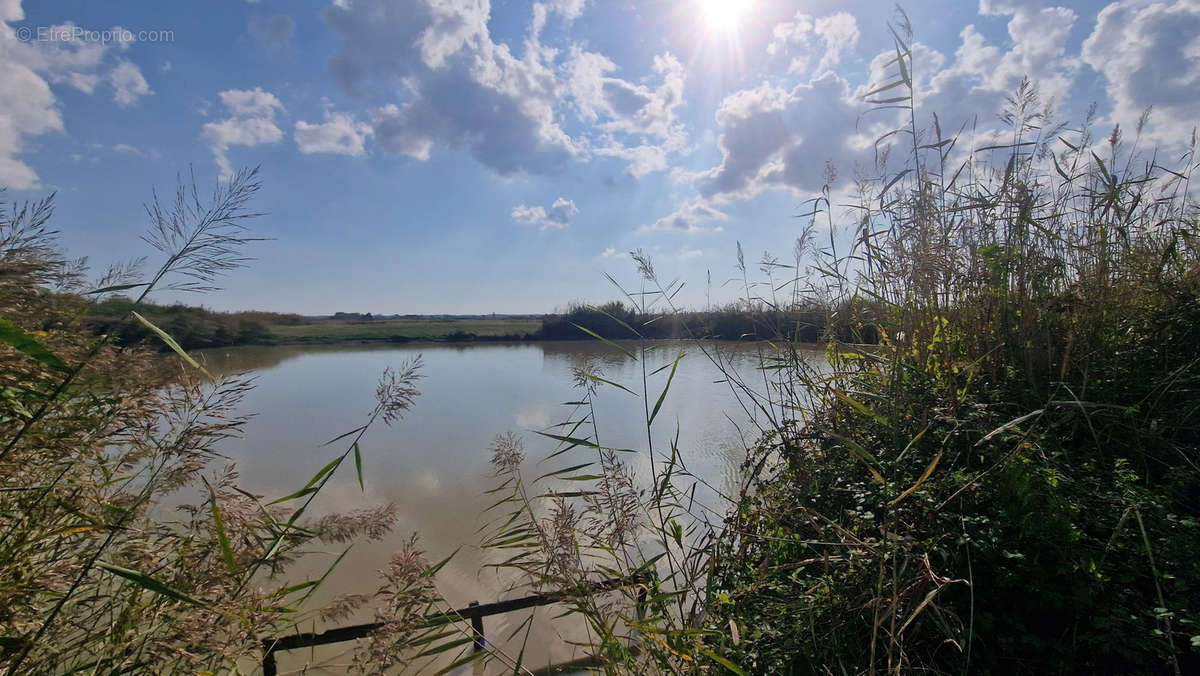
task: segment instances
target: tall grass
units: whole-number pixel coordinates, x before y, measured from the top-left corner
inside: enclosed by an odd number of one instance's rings
[[[714,579],[723,596],[711,606],[714,620],[745,624],[740,647],[727,640],[741,664],[755,671],[1147,672],[1195,669],[1200,573],[1190,553],[1197,545],[1198,436],[1200,229],[1189,177],[1196,167],[1194,137],[1170,160],[1138,143],[1145,117],[1128,139],[1119,127],[1097,139],[1088,124],[1076,128],[1056,122],[1028,81],[1015,90],[1001,116],[1010,138],[986,148],[970,148],[970,130],[947,136],[935,118],[923,129],[911,92],[911,36],[903,19],[896,31],[893,78],[876,89],[910,92],[900,103],[908,122],[887,138],[905,140],[889,152],[902,166],[878,165],[879,180],[859,181],[849,248],[815,247],[806,285],[841,304],[871,309],[884,335],[880,350],[862,350],[830,342],[831,374],[817,373],[783,353],[782,365],[811,397],[750,462],[770,468],[726,524],[731,534],[714,554]],[[835,234],[834,207],[828,190],[812,209]]]
[[[578,396],[564,422],[541,434],[561,444],[531,479],[521,473],[519,440],[498,438],[495,519],[485,545],[521,585],[582,590],[571,612],[587,620],[589,649],[610,672],[690,672],[706,668],[746,673],[1187,672],[1200,668],[1200,504],[1200,224],[1190,178],[1196,168],[1195,139],[1184,139],[1175,156],[1141,146],[1143,125],[1097,137],[1090,126],[1059,123],[1028,81],[1015,90],[1001,114],[1008,138],[973,148],[974,128],[946,134],[937,117],[918,110],[913,92],[911,30],[902,14],[894,29],[892,79],[876,84],[870,102],[901,115],[902,125],[879,140],[878,166],[860,173],[851,197],[837,196],[831,168],[826,189],[809,204],[791,264],[766,255],[755,272],[737,250],[745,304],[786,312],[823,307],[827,364],[809,362],[789,331],[764,344],[755,374],[739,374],[702,334],[687,348],[710,357],[763,435],[749,451],[739,492],[721,495],[723,520],[696,496],[704,481],[688,473],[678,431],[658,416],[679,362],[644,372],[640,383],[616,383],[589,367],[577,372]],[[628,305],[595,309],[613,332],[596,336],[644,366],[654,330],[645,323],[670,321],[679,282],[660,280],[650,259],[634,253],[642,284],[624,294]],[[637,421],[597,421],[596,397],[631,395],[642,399],[645,415]],[[648,610],[639,612],[634,591],[586,595],[585,582],[615,575],[647,582]],[[645,445],[637,450],[608,447],[602,423],[645,428]],[[635,476],[632,453],[645,453],[650,476]]]
[[[337,471],[354,463],[360,485],[363,479],[359,440],[374,423],[395,423],[414,403],[420,360],[384,374],[365,423],[329,442],[344,449],[293,494],[272,499],[239,489],[236,469],[219,451],[236,439],[247,419],[240,406],[253,381],[244,374],[216,380],[169,335],[137,311],[152,291],[162,288],[201,291],[214,288],[220,275],[244,263],[250,202],[259,188],[257,171],[242,171],[205,201],[194,187],[181,186],[169,203],[148,206],[151,226],[146,239],[163,255],[160,267],[145,275],[139,262],[116,266],[90,285],[85,267],[62,258],[50,226],[52,200],[19,206],[0,205],[0,535],[0,666],[8,673],[232,672],[260,663],[262,637],[282,634],[303,623],[345,614],[368,597],[342,597],[325,609],[310,601],[328,574],[300,581],[288,574],[294,562],[356,539],[382,537],[393,525],[396,511],[389,505],[317,518],[309,507]],[[166,361],[157,351],[114,346],[119,330],[96,337],[86,317],[100,299],[127,291],[139,294],[127,307],[125,321],[153,333],[178,354]],[[434,599],[402,593],[427,578],[430,570],[414,541],[390,568],[378,596],[397,608],[406,604],[421,613]],[[379,655],[364,650],[360,665],[372,671]]]
[[[879,140],[878,165],[860,171],[849,198],[835,191],[835,170],[807,210],[789,263],[767,254],[755,268],[738,246],[736,265],[745,295],[738,307],[778,318],[771,341],[759,343],[759,368],[743,373],[674,303],[681,283],[660,278],[651,260],[636,251],[637,282],[618,287],[623,303],[580,313],[602,322],[594,336],[642,367],[636,383],[616,382],[596,364],[575,369],[576,394],[560,423],[537,433],[557,448],[531,465],[521,436],[501,433],[490,448],[497,479],[481,542],[490,563],[515,589],[558,592],[585,630],[578,644],[605,672],[864,673],[1190,672],[1200,669],[1200,427],[1200,223],[1190,179],[1196,165],[1194,137],[1172,159],[1139,145],[1143,126],[1096,137],[1089,121],[1075,127],[1057,123],[1029,82],[1014,92],[1001,116],[1010,136],[1002,143],[972,148],[973,130],[945,133],[936,117],[918,110],[913,92],[911,30],[902,14],[894,29],[893,79],[877,84],[869,99],[902,124]],[[343,449],[302,488],[270,503],[237,489],[234,470],[203,477],[218,442],[236,434],[244,378],[208,384],[201,365],[140,314],[130,315],[179,352],[183,370],[162,377],[146,353],[118,350],[71,328],[87,304],[42,293],[49,284],[80,285],[79,273],[54,253],[47,202],[5,214],[0,241],[4,352],[0,576],[4,660],[11,672],[42,664],[55,671],[230,669],[257,652],[257,638],[320,612],[303,608],[322,579],[281,583],[288,566],[318,543],[379,536],[393,521],[388,507],[313,520],[307,511],[335,471],[353,464],[362,482],[360,438],[373,423],[394,421],[414,403],[418,363],[385,375],[365,424],[329,442]],[[355,665],[366,672],[448,658],[457,666],[478,660],[501,672],[528,672],[523,648],[468,652],[476,637],[450,621],[428,622],[439,601],[432,567],[412,539],[387,567],[376,615],[386,626],[363,645]],[[147,279],[118,268],[93,296],[173,283],[200,289],[243,260],[245,205],[258,183],[244,173],[206,205],[183,190],[171,207],[152,207],[153,237],[167,261]],[[690,472],[681,433],[662,413],[685,352],[649,340],[667,324],[724,372],[723,383],[759,431],[733,491]],[[189,486],[201,496],[183,520],[156,520],[151,504]],[[809,359],[795,318],[817,310],[826,346],[824,364]],[[636,420],[598,420],[596,403],[605,396],[638,397],[642,411]],[[638,449],[613,446],[611,426],[645,430]],[[339,598],[323,616],[336,619],[368,599]],[[536,628],[532,613],[509,637],[524,647]],[[629,584],[598,592],[596,583],[614,578]],[[651,352],[677,350],[657,369]]]

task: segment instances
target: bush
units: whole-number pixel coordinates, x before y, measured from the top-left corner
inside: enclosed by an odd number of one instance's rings
[[[750,456],[746,470],[757,478],[729,519],[714,554],[707,628],[728,635],[731,624],[741,627],[740,641],[719,640],[725,655],[753,673],[804,673],[837,667],[852,673],[922,669],[943,673],[1178,673],[1200,670],[1200,457],[1200,226],[1186,179],[1195,158],[1193,147],[1177,171],[1146,162],[1142,171],[1113,172],[1140,164],[1117,130],[1097,152],[1088,131],[1066,132],[1041,113],[1035,88],[1025,85],[1014,95],[1004,116],[1015,128],[1000,168],[950,180],[957,167],[939,130],[903,130],[930,139],[912,150],[905,170],[893,170],[865,193],[856,246],[842,255],[826,249],[815,286],[847,313],[870,316],[881,332],[879,348],[863,352],[833,341],[827,346],[832,374],[781,353],[782,370],[812,398],[783,400],[800,413],[779,423]],[[906,42],[897,42],[902,59],[912,58]]]

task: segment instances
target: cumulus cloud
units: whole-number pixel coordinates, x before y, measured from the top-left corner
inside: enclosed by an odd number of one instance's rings
[[[959,42],[952,59],[918,42],[912,47],[918,75],[918,98],[922,111],[939,113],[944,128],[956,129],[966,123],[981,123],[977,133],[984,137],[995,132],[993,121],[1023,80],[1027,78],[1038,87],[1046,103],[1055,100],[1060,103],[1067,99],[1079,72],[1080,59],[1068,51],[1068,39],[1078,17],[1072,10],[1062,7],[1043,7],[1040,2],[1017,0],[983,1],[980,8],[982,14],[1011,17],[1006,27],[1011,44],[1007,49],[989,42],[973,24],[961,29]],[[872,63],[873,80],[878,82],[885,63],[894,56],[891,52],[879,54]],[[979,119],[968,119],[967,114],[980,115]]]
[[[222,103],[230,113],[236,116],[271,116],[277,111],[283,111],[283,105],[274,94],[264,91],[259,86],[252,90],[227,90],[219,93],[219,97]]]
[[[575,47],[567,64],[569,91],[584,120],[596,124],[607,131],[634,136],[646,136],[667,140],[684,132],[676,123],[676,111],[682,103],[685,75],[684,66],[670,53],[655,56],[652,71],[662,80],[655,88],[630,82],[608,75],[618,68],[607,56]]]
[[[529,33],[519,50],[493,40],[488,28],[490,4],[485,0],[456,3],[429,3],[422,0],[363,0],[352,3],[336,3],[324,12],[325,21],[344,41],[331,63],[333,75],[344,91],[372,103],[369,116],[374,141],[389,153],[427,160],[438,147],[461,148],[498,175],[519,173],[550,174],[572,162],[599,155],[625,159],[635,177],[666,168],[668,155],[681,149],[687,138],[675,115],[683,100],[684,67],[671,54],[659,54],[652,63],[654,82],[631,82],[614,76],[617,67],[605,56],[573,46],[562,52],[542,44],[540,35],[549,16],[559,16],[568,24],[585,9],[582,0],[555,0],[534,3]],[[576,135],[566,132],[574,118],[582,122]]]
[[[112,61],[108,56],[127,49],[127,44],[105,44],[75,39],[75,24],[65,23],[45,28],[55,32],[56,40],[20,41],[10,23],[25,19],[20,2],[13,0],[0,0],[0,185],[17,191],[38,187],[38,174],[20,158],[29,148],[29,140],[45,134],[64,131],[60,108],[51,86],[66,86],[88,95],[94,94],[98,86],[106,82],[112,87],[114,100],[120,105],[131,105],[141,96],[151,93],[137,65],[122,59],[105,74],[105,66]]]
[[[372,132],[370,125],[355,120],[352,115],[345,113],[334,113],[326,111],[323,123],[309,123],[301,120],[295,123],[294,136],[298,149],[305,154],[320,153],[339,154],[359,157],[365,153],[365,141]]]
[[[611,143],[596,149],[597,155],[616,157],[627,161],[627,171],[634,178],[639,178],[650,173],[668,168],[668,150],[662,146],[644,143],[637,146],[631,147],[616,143]]]
[[[1112,120],[1130,129],[1148,106],[1154,106],[1149,130],[1158,142],[1175,143],[1188,139],[1197,122],[1197,111],[1200,105],[1200,3],[1186,0],[1150,4],[1134,3],[1111,3],[1100,12],[1094,31],[1083,43],[1082,56],[1085,63],[1103,76],[1112,107]]]
[[[156,160],[160,158],[160,154],[155,148],[144,149],[125,143],[118,143],[111,146],[111,150],[117,154],[128,155],[140,158],[147,158],[152,160]]]
[[[511,213],[512,219],[516,224],[536,227],[540,230],[555,229],[562,229],[568,227],[572,218],[578,214],[579,210],[573,201],[560,197],[547,209],[541,206],[527,206],[523,204],[514,207]]]
[[[0,185],[17,190],[30,189],[37,185],[38,177],[35,171],[19,159],[19,155],[25,150],[28,138],[51,132],[63,131],[63,123],[54,97],[47,81],[34,70],[36,60],[33,47],[29,44],[17,41],[12,29],[6,22],[0,25],[0,71],[0,167]],[[14,10],[11,6],[6,9],[8,20],[21,19],[19,5]]]
[[[228,114],[224,120],[203,124],[202,135],[211,147],[221,176],[226,179],[234,173],[227,154],[228,149],[235,146],[251,147],[263,144],[278,143],[283,137],[283,133],[275,121],[275,115],[285,110],[282,104],[273,94],[256,87],[252,90],[227,90],[219,93],[219,97]]]
[[[820,37],[825,47],[825,52],[817,68],[818,74],[826,69],[838,65],[844,53],[856,47],[860,36],[855,17],[845,12],[838,12],[832,15],[819,19],[815,22],[814,33]]]
[[[686,70],[671,53],[657,55],[653,62],[653,72],[660,82],[653,86],[634,83],[612,76],[618,67],[604,55],[574,47],[566,64],[566,85],[575,108],[582,119],[601,132],[594,146],[596,154],[621,158],[629,162],[629,173],[636,178],[666,168],[669,155],[682,149],[687,140],[687,132],[678,119],[678,110],[682,107]]]
[[[884,111],[865,118],[864,96],[872,87],[894,78],[894,51],[882,52],[871,61],[866,84],[854,89],[833,70],[859,43],[859,30],[853,16],[840,12],[819,19],[799,11],[788,21],[775,25],[767,50],[771,56],[790,57],[792,74],[814,73],[808,82],[789,88],[768,82],[727,95],[720,103],[716,115],[721,162],[708,170],[678,174],[696,187],[697,196],[642,230],[696,232],[706,220],[716,220],[716,208],[731,201],[749,199],[765,190],[778,189],[809,195],[817,193],[827,180],[827,161],[846,175],[855,167],[871,167],[875,158],[873,141],[885,131],[904,125],[896,112]],[[911,44],[917,77],[915,88],[922,114],[938,112],[944,129],[964,124],[967,115],[984,112],[979,131],[984,136],[994,131],[996,116],[1026,75],[1040,85],[1044,95],[1067,96],[1078,74],[1080,59],[1068,52],[1068,38],[1078,16],[1069,9],[1020,0],[984,0],[980,12],[1008,18],[1008,45],[991,44],[973,25],[963,28],[952,59],[921,43]],[[1129,34],[1118,38],[1135,50],[1147,42]],[[1197,31],[1188,29],[1180,34],[1195,35]]]
[[[113,99],[120,107],[129,107],[133,105],[142,97],[153,93],[141,71],[135,64],[127,60],[122,60],[109,72],[107,79],[113,90]]]
[[[528,46],[520,59],[505,45],[492,42],[487,27],[489,8],[487,1],[430,4],[416,0],[393,2],[367,0],[328,7],[324,19],[344,39],[341,49],[330,62],[336,80],[349,93],[366,97],[373,91],[394,91],[397,100],[383,102],[372,114],[373,135],[385,150],[424,159],[436,144],[467,150],[481,163],[503,176],[522,171],[547,174],[583,152],[558,124],[555,112],[557,82],[542,50]]]
[[[531,28],[531,32],[534,36],[538,36],[544,28],[550,15],[559,15],[565,23],[570,24],[582,14],[587,0],[549,0],[542,2],[535,2],[533,6],[533,18]]]
[[[717,221],[727,220],[727,215],[708,204],[704,200],[696,199],[683,203],[674,212],[640,228],[640,232],[662,231],[692,234],[705,232],[721,231],[721,226],[704,225]]]
[[[766,48],[770,55],[785,54],[791,56],[789,72],[793,74],[803,74],[809,71],[813,54],[820,52],[821,57],[814,71],[819,74],[838,65],[844,54],[857,46],[860,36],[856,18],[849,13],[839,12],[817,19],[799,10],[790,21],[782,22],[774,27],[772,40]]]
[[[827,160],[841,167],[852,166],[864,156],[862,147],[854,143],[856,119],[861,107],[851,96],[847,82],[829,71],[817,79],[789,90],[765,83],[754,89],[739,91],[725,98],[719,106],[716,118],[721,130],[718,142],[722,155],[721,164],[698,175],[695,180],[701,197],[713,200],[751,197],[769,186],[813,193],[822,187]]]

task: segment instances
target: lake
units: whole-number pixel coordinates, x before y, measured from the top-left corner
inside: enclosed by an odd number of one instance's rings
[[[453,607],[504,599],[504,586],[493,573],[480,572],[484,558],[476,547],[482,512],[490,502],[483,492],[496,485],[487,448],[496,435],[511,430],[524,438],[530,472],[547,470],[532,463],[554,451],[554,442],[534,433],[564,420],[572,409],[562,404],[581,398],[573,386],[572,369],[594,363],[606,378],[641,393],[643,365],[601,341],[561,342],[244,347],[209,350],[203,354],[213,373],[256,372],[256,386],[243,401],[242,413],[254,413],[241,439],[229,441],[222,450],[238,464],[243,489],[273,498],[297,490],[345,447],[320,444],[363,424],[375,404],[375,385],[384,369],[421,355],[424,363],[419,397],[405,419],[390,427],[378,423],[361,442],[365,490],[360,490],[352,463],[345,463],[314,504],[317,513],[352,509],[391,501],[400,513],[393,534],[382,542],[357,544],[326,582],[322,599],[341,593],[370,593],[379,585],[377,573],[403,538],[417,531],[431,562],[460,550],[439,576],[439,591]],[[720,491],[735,488],[746,445],[758,437],[755,418],[740,406],[720,370],[691,342],[655,342],[644,363],[647,373],[671,362],[681,350],[685,353],[652,433],[656,450],[667,449],[678,428],[679,447],[688,469]],[[595,411],[603,444],[644,451],[623,456],[641,478],[650,475],[642,399],[610,386],[601,386]],[[564,627],[541,621],[526,655],[537,665],[578,656],[560,639]],[[761,391],[762,375],[755,368],[765,344],[705,343]],[[280,654],[280,673],[319,661],[318,671],[340,671],[348,659],[343,647],[311,656],[306,650]],[[527,616],[528,611],[487,618],[487,635],[498,640]],[[332,548],[329,557],[316,557],[297,573],[318,575],[341,550]],[[667,371],[650,378],[651,407],[661,391]],[[589,461],[579,447],[562,458],[562,465]],[[715,492],[706,489],[700,499],[718,511],[723,505]],[[368,610],[340,624],[371,621]]]

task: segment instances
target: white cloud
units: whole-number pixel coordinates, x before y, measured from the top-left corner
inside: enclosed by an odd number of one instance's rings
[[[527,206],[523,204],[514,207],[511,213],[512,220],[519,225],[534,226],[541,230],[554,229],[562,229],[568,227],[572,218],[580,213],[573,201],[560,197],[551,206],[548,210],[541,206]]]
[[[203,124],[202,135],[209,142],[222,177],[227,178],[234,173],[227,155],[228,148],[235,146],[253,147],[258,145],[278,143],[283,137],[283,132],[275,123],[275,113],[285,111],[282,103],[272,94],[257,87],[252,90],[227,90],[219,93],[219,98],[229,114],[224,120]]]
[[[422,127],[415,119],[424,111],[415,110],[413,104],[407,103],[402,106],[389,104],[371,111],[372,133],[376,140],[387,152],[397,155],[406,155],[421,161],[427,161],[430,157],[435,141],[434,137],[423,132]]]
[[[817,67],[817,72],[820,73],[839,64],[843,53],[853,49],[857,46],[860,34],[855,17],[845,12],[838,12],[832,15],[818,19],[814,26],[814,33],[820,37],[825,47],[825,52]]]
[[[701,197],[721,201],[734,197],[748,198],[771,186],[815,194],[822,187],[826,161],[832,161],[835,166],[850,168],[863,157],[863,151],[852,142],[860,106],[851,96],[848,84],[838,76],[828,72],[809,83],[798,85],[790,91],[765,83],[754,89],[739,91],[725,98],[718,108],[717,121],[721,129],[718,145],[722,153],[722,164],[696,176]]]
[[[14,51],[22,51],[26,45],[14,41],[11,29],[5,24],[0,29],[0,185],[17,190],[29,189],[37,186],[38,178],[33,169],[19,159],[19,155],[26,149],[26,138],[50,132],[63,130],[62,120],[48,84],[31,69],[12,57]]]
[[[583,118],[594,123],[599,122],[604,130],[631,135],[644,135],[666,140],[683,133],[676,124],[675,113],[683,101],[685,68],[670,52],[654,57],[653,70],[661,79],[661,84],[653,88],[609,76],[618,67],[604,55],[575,48],[567,64],[570,93]]]
[[[839,12],[817,19],[798,10],[792,20],[775,25],[772,32],[773,38],[766,48],[769,55],[791,55],[789,73],[802,75],[809,71],[812,58],[816,53],[822,53],[815,69],[815,74],[820,74],[838,65],[843,55],[857,47],[860,36],[856,18],[849,13]]]
[[[652,172],[664,170],[668,167],[668,151],[659,145],[644,144],[634,147],[628,147],[615,143],[606,146],[596,149],[596,154],[624,159],[628,162],[627,171],[634,178],[639,178]]]
[[[701,224],[727,220],[727,215],[711,206],[703,200],[698,199],[686,202],[679,207],[672,213],[638,229],[639,232],[661,231],[692,234],[704,232],[721,231],[721,226],[706,226]]]
[[[345,113],[332,113],[327,111],[323,123],[310,123],[303,121],[295,122],[294,137],[299,150],[304,154],[321,153],[342,154],[356,157],[365,154],[365,141],[372,132],[370,125],[355,120],[352,115]]]
[[[1101,10],[1094,30],[1082,45],[1082,57],[1085,63],[1103,76],[1112,107],[1112,121],[1130,130],[1147,106],[1154,106],[1148,131],[1156,142],[1175,144],[1186,142],[1197,123],[1200,101],[1200,3],[1190,0],[1152,3],[1113,3]]]
[[[230,113],[236,116],[272,116],[276,112],[284,109],[282,104],[275,95],[257,87],[252,90],[227,90],[219,93],[219,97],[222,103]]]
[[[582,13],[586,4],[587,0],[549,0],[548,4],[552,10],[560,15],[567,21],[572,21],[578,18]]]
[[[661,82],[655,86],[636,84],[610,75],[617,70],[616,65],[604,55],[574,47],[565,65],[567,91],[582,120],[592,125],[601,132],[593,146],[595,154],[621,158],[629,162],[628,172],[636,178],[666,168],[669,155],[682,150],[688,140],[686,130],[678,118],[678,110],[682,107],[686,70],[670,52],[654,57],[653,70]]]
[[[561,129],[556,114],[558,84],[545,51],[531,41],[520,58],[514,55],[507,45],[492,42],[487,27],[489,9],[487,1],[428,4],[419,0],[396,2],[366,0],[348,5],[328,7],[324,14],[325,20],[343,39],[342,49],[330,61],[334,76],[347,92],[366,97],[380,91],[398,91],[397,99],[377,107],[371,115],[375,140],[387,151],[424,159],[437,144],[466,150],[484,165],[503,176],[517,172],[550,173],[584,151]]]
[[[974,25],[967,25],[960,33],[960,42],[948,66],[945,55],[919,43],[913,46],[915,67],[920,78],[917,84],[920,110],[925,114],[938,113],[944,130],[955,131],[965,124],[979,125],[975,133],[982,138],[997,132],[996,120],[1008,100],[1026,76],[1038,87],[1046,103],[1053,99],[1060,103],[1068,98],[1079,71],[1080,59],[1067,50],[1071,30],[1077,18],[1073,11],[1062,7],[1043,8],[1040,3],[1011,0],[988,2],[981,3],[981,13],[1011,17],[1007,25],[1011,46],[1007,49],[989,43]],[[877,83],[884,63],[895,55],[891,52],[881,52],[871,64]]]
[[[533,18],[531,26],[531,34],[537,37],[545,27],[549,15],[554,14],[560,16],[566,24],[570,24],[582,14],[586,0],[550,0],[546,2],[535,2],[533,6]]]
[[[54,40],[39,40],[29,43],[26,53],[27,65],[44,76],[51,84],[66,84],[86,94],[92,94],[101,77],[97,72],[108,50],[106,45],[98,42],[76,39],[77,27],[72,21],[52,26],[48,29],[54,36]]]
[[[528,36],[518,49],[493,40],[488,28],[490,5],[486,0],[429,3],[422,0],[362,0],[352,3],[336,3],[323,13],[327,24],[344,39],[342,47],[330,62],[335,78],[346,92],[373,102],[370,117],[374,139],[386,152],[426,160],[440,147],[464,149],[498,175],[519,173],[549,174],[560,170],[572,161],[602,155],[625,159],[635,177],[666,168],[668,155],[683,148],[687,136],[676,115],[683,102],[684,66],[670,54],[660,54],[652,60],[653,82],[632,82],[613,76],[616,66],[606,57],[574,45],[561,52],[540,43],[549,16],[560,16],[564,27],[581,14],[586,3],[579,0],[558,0],[534,3]]]
[[[746,200],[768,189],[783,189],[803,195],[815,195],[826,181],[826,161],[831,162],[844,177],[857,168],[870,169],[874,160],[873,139],[905,123],[896,112],[884,111],[865,117],[864,95],[871,87],[892,79],[894,51],[881,52],[870,64],[869,84],[852,90],[846,80],[831,71],[857,46],[860,36],[855,18],[842,12],[818,19],[798,11],[790,21],[775,25],[768,55],[791,58],[790,72],[816,74],[809,82],[788,88],[767,82],[728,95],[721,101],[716,115],[721,162],[707,171],[676,173],[694,184],[699,195],[643,230],[696,232],[711,210],[733,200]],[[1067,51],[1069,35],[1077,17],[1072,10],[1016,0],[985,2],[985,11],[1008,18],[1009,45],[992,45],[971,25],[963,29],[953,60],[919,42],[912,45],[919,115],[939,114],[943,128],[952,134],[970,115],[980,115],[980,135],[994,134],[996,116],[1026,74],[1041,84],[1042,91],[1066,97],[1076,77],[1080,61]]]
[[[772,42],[768,44],[767,49],[768,53],[773,55],[787,51],[789,45],[800,45],[806,43],[814,28],[812,16],[798,10],[792,20],[778,24],[772,29],[773,38]]]
[[[0,21],[6,22],[21,21],[24,17],[23,10],[21,6],[21,0],[0,0]]]
[[[612,260],[627,259],[629,256],[627,252],[619,251],[613,247],[608,247],[599,254],[598,258],[602,260]]]
[[[113,99],[120,107],[129,107],[136,103],[139,98],[153,93],[138,66],[127,60],[122,60],[109,72],[107,79],[113,89]]]
[[[73,22],[35,28],[53,32],[54,40],[20,40],[10,22],[22,21],[25,17],[19,0],[0,0],[0,186],[16,190],[38,188],[38,174],[21,158],[30,148],[30,140],[49,133],[65,131],[59,103],[51,87],[63,85],[88,95],[94,94],[98,86],[106,82],[113,87],[113,98],[120,106],[131,105],[140,97],[151,93],[137,66],[126,60],[119,60],[105,74],[105,67],[112,62],[110,55],[125,51],[129,46],[126,42],[106,43],[76,38],[81,34]],[[114,27],[112,35],[125,35],[124,30]]]

